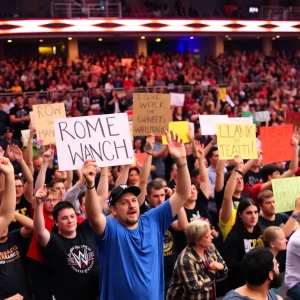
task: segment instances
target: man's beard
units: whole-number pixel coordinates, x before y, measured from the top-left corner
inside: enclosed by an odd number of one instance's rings
[[[125,220],[125,224],[129,225],[130,226],[131,226],[135,225],[138,221],[138,217],[137,220],[135,220],[131,221],[127,219]]]
[[[282,283],[281,276],[280,278],[280,274],[281,273],[277,274],[273,271],[272,270],[273,275],[273,279],[270,283],[270,285],[269,289],[273,288],[277,288],[281,287]]]

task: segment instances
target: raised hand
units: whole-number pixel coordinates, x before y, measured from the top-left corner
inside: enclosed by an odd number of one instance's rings
[[[49,149],[43,153],[43,162],[48,163],[49,163],[53,161],[54,153],[54,152],[51,148]]]
[[[167,130],[165,130],[165,134],[168,145],[168,149],[171,156],[175,159],[186,158],[186,151],[182,139],[178,137],[178,134],[174,135],[173,131],[170,131],[170,136]]]
[[[37,191],[35,195],[35,199],[38,204],[42,204],[41,203],[46,201],[48,196],[48,191],[46,187],[46,185],[45,185]]]
[[[146,141],[146,148],[149,153],[152,153],[153,151],[153,149],[155,141],[155,137],[152,133],[148,135]]]
[[[295,146],[299,144],[300,138],[300,129],[299,127],[295,127],[294,132],[293,134],[291,143]]]
[[[241,166],[243,165],[243,161],[242,158],[238,155],[236,155],[233,160],[233,164],[235,168],[240,170]]]
[[[201,144],[199,141],[195,140],[193,141],[193,145],[195,153],[196,158],[201,159],[205,159],[204,150],[204,144]]]
[[[21,149],[16,145],[12,144],[14,145],[11,145],[11,149],[14,155],[15,160],[19,162],[22,160],[23,160],[23,153]]]
[[[0,157],[0,170],[3,174],[7,175],[12,174],[14,174],[14,169],[9,159],[5,157]]]
[[[82,173],[88,185],[94,184],[95,180],[96,174],[100,172],[100,168],[97,165],[95,160],[86,160],[83,165],[82,169]]]

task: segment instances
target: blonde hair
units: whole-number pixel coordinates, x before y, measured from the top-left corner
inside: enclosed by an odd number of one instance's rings
[[[205,235],[209,232],[210,228],[210,226],[208,222],[201,220],[195,220],[188,224],[188,225],[185,231],[186,238],[188,246],[195,246],[198,241]]]
[[[264,246],[269,248],[271,247],[270,243],[276,240],[277,236],[279,231],[282,230],[280,227],[275,226],[271,226],[269,227],[268,227],[263,231],[262,240],[264,244]]]

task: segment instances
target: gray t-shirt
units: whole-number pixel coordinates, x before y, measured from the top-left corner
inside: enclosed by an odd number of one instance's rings
[[[231,290],[233,291],[228,292],[225,296],[223,300],[254,300],[256,299],[252,299],[246,296],[243,296],[236,292],[237,291]],[[278,300],[278,299],[277,295],[273,292],[272,291],[268,291],[268,300]]]

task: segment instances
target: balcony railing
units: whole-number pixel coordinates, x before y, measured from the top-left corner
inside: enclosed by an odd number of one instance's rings
[[[263,6],[261,9],[261,18],[264,20],[279,20],[277,21],[286,20],[299,20],[300,18],[300,7],[291,7],[271,6]]]
[[[120,2],[114,3],[107,1],[100,1],[96,3],[79,3],[75,1],[71,1],[67,3],[52,1],[51,6],[51,16],[54,18],[114,18],[122,18],[122,8]]]

